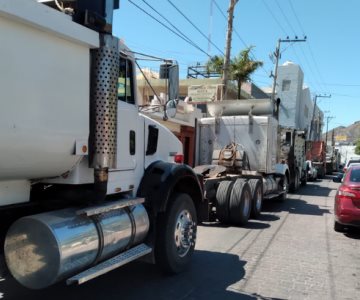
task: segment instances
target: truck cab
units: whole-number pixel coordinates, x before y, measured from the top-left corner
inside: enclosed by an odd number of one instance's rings
[[[2,40],[0,63],[1,110],[0,115],[0,195],[1,245],[5,253],[0,253],[12,275],[21,284],[32,289],[41,289],[62,280],[80,284],[145,255],[167,272],[178,273],[188,266],[195,246],[197,219],[203,200],[199,179],[190,167],[175,161],[182,153],[182,144],[167,128],[138,112],[138,97],[135,77],[136,71],[136,59],[132,51],[112,34],[112,11],[118,8],[118,1],[63,1],[60,7],[58,1],[40,1],[49,5],[30,0],[5,0],[0,2],[0,33]]]

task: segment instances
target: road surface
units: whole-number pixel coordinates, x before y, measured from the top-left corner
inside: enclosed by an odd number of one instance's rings
[[[360,299],[360,230],[352,230],[344,234],[334,232],[333,227],[333,201],[338,184],[328,179],[307,184],[295,194],[291,194],[286,202],[265,202],[260,220],[251,220],[246,227],[235,227],[216,224],[206,224],[199,226],[197,244],[191,267],[180,275],[167,277],[161,274],[155,266],[141,262],[135,262],[80,286],[67,286],[62,282],[43,291],[33,291],[23,288],[8,276],[0,279],[0,299],[90,299],[123,299],[190,299],[328,299]]]

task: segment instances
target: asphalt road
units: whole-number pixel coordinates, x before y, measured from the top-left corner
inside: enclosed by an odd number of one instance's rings
[[[191,267],[185,272],[176,276],[166,277],[157,270],[156,266],[140,262],[132,263],[80,286],[67,286],[63,282],[43,291],[33,291],[23,288],[8,276],[0,279],[0,299],[124,299],[291,299],[360,299],[360,230],[351,230],[343,234],[334,232],[333,227],[333,200],[338,184],[327,179],[308,184],[295,194],[291,194],[286,202],[265,202],[261,219],[250,221],[246,227],[234,227],[217,224],[206,224],[199,227],[197,244]]]

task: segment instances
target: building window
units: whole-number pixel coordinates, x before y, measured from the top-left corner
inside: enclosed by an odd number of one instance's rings
[[[291,80],[283,80],[282,83],[282,91],[289,91],[290,89]]]

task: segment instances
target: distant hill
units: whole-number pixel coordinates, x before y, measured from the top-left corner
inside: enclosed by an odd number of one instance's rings
[[[335,142],[337,142],[347,144],[355,144],[358,139],[360,139],[360,121],[358,121],[346,127],[344,126],[340,126],[335,128],[328,132],[328,138],[327,136],[328,141],[331,141],[332,136],[334,131],[334,136]],[[326,137],[326,133],[323,134],[323,139],[325,139]]]

